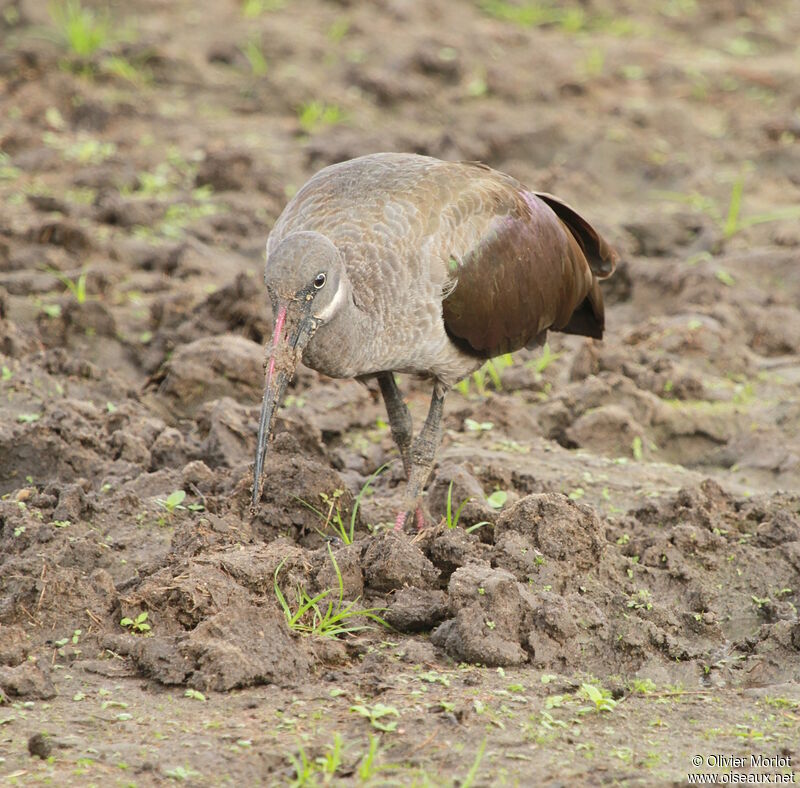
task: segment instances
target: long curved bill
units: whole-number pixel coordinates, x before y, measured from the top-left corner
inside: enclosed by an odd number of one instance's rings
[[[287,326],[287,306],[281,305],[278,309],[273,331],[271,356],[267,366],[265,390],[260,418],[255,461],[251,512],[255,512],[260,501],[264,463],[268,445],[272,437],[275,415],[283,400],[287,386],[294,376],[295,370],[303,349],[316,329],[316,321],[309,314],[301,315],[298,321],[290,320]]]

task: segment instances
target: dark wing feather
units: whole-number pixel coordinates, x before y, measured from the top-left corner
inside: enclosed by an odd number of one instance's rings
[[[606,278],[612,274],[616,266],[618,255],[586,220],[567,204],[554,196],[547,193],[537,192],[536,196],[545,202],[567,226],[578,241],[594,275],[599,278]]]
[[[491,357],[526,346],[551,329],[601,338],[603,330],[603,305],[597,278],[612,271],[616,255],[591,226],[571,209],[548,195],[544,197],[509,187],[480,241],[457,261],[457,286],[443,302],[444,322],[450,336],[465,349],[480,356]],[[550,205],[556,203],[559,213]]]

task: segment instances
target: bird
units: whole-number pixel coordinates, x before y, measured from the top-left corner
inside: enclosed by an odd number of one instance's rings
[[[265,361],[265,387],[260,416],[254,470],[251,513],[258,512],[267,447],[272,439],[276,414],[299,362],[332,378],[376,379],[386,407],[391,433],[400,455],[406,479],[403,507],[394,522],[399,531],[415,520],[420,529],[426,521],[423,496],[441,439],[444,397],[455,384],[495,356],[543,344],[549,330],[601,339],[604,331],[604,306],[599,282],[613,273],[619,255],[579,213],[552,194],[531,191],[517,180],[480,162],[450,161],[409,153],[374,153],[327,166],[311,177],[288,202],[269,234],[266,247],[265,284],[275,319]],[[433,381],[429,411],[417,437],[413,436],[411,415],[396,384],[395,373],[407,373]]]

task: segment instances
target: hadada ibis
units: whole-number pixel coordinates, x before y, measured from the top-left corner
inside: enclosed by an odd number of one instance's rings
[[[296,193],[277,220],[268,238],[265,280],[274,316],[255,461],[252,503],[254,512],[260,500],[265,454],[272,435],[275,415],[299,361],[329,377],[378,380],[407,479],[406,498],[395,527],[401,528],[410,516],[422,525],[422,495],[441,439],[443,403],[447,390],[492,357],[542,343],[549,329],[601,339],[604,328],[604,305],[598,281],[612,274],[618,256],[595,229],[568,205],[549,194],[530,191],[512,177],[475,162],[448,162],[412,154],[384,153],[361,157],[323,168]],[[424,376],[434,381],[430,409],[420,433],[413,439],[411,415],[395,383],[395,372]]]

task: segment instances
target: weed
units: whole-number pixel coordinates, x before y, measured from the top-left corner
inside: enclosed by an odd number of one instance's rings
[[[720,268],[715,271],[715,275],[718,280],[723,284],[729,287],[733,287],[735,284],[735,279],[729,272],[724,269]]]
[[[186,227],[199,219],[215,215],[220,211],[219,207],[213,203],[208,201],[211,192],[204,187],[193,190],[192,198],[198,201],[194,203],[179,202],[167,207],[163,219],[157,229],[164,237],[176,239],[183,237]]]
[[[190,768],[181,766],[177,766],[164,772],[164,773],[167,778],[182,782],[189,780],[196,780],[202,776],[200,772]]]
[[[651,600],[651,592],[646,589],[641,589],[631,596],[627,603],[627,607],[631,609],[642,610],[640,609],[651,610],[653,606]]]
[[[334,735],[333,745],[328,745],[327,751],[325,755],[317,758],[316,761],[324,775],[331,777],[335,776],[342,763],[342,737],[337,731]]]
[[[185,691],[184,696],[188,698],[202,702],[206,701],[205,695],[201,692],[197,690],[189,688]]]
[[[371,725],[376,729],[383,732],[393,732],[397,727],[398,723],[394,720],[384,722],[380,721],[388,716],[400,718],[400,712],[393,706],[388,706],[381,703],[378,703],[372,706],[367,706],[363,704],[358,704],[350,707],[350,711],[368,719]]]
[[[63,2],[52,2],[49,7],[49,13],[56,28],[56,34],[61,43],[75,55],[84,59],[90,58],[94,53],[108,44],[110,39],[111,25],[108,13],[100,14],[90,8],[84,8],[79,0],[67,0]]]
[[[377,737],[370,734],[369,739],[368,750],[362,758],[358,768],[358,775],[361,780],[366,782],[372,778],[377,771],[375,764],[375,760],[379,747],[379,741]]]
[[[173,515],[175,511],[187,509],[182,504],[186,496],[186,492],[183,490],[175,490],[165,499],[156,499],[156,502],[165,509],[167,510],[169,516]]]
[[[478,0],[478,6],[485,13],[497,19],[522,27],[546,27],[558,26],[564,33],[575,34],[591,31],[601,31],[616,35],[628,35],[635,31],[635,24],[626,18],[597,14],[589,15],[583,8],[565,8],[540,0],[527,0],[527,2],[515,3],[508,0]]]
[[[513,357],[509,354],[505,354],[492,359],[488,360],[481,368],[472,373],[471,378],[479,395],[485,397],[487,380],[490,379],[496,391],[502,390],[501,371],[513,365]],[[465,378],[456,384],[455,388],[465,397],[469,395],[470,389],[470,378]]]
[[[300,746],[297,757],[291,753],[288,754],[288,758],[295,771],[295,779],[290,785],[294,788],[301,788],[302,786],[315,785],[316,781],[314,778],[315,767],[314,762],[310,760],[306,754],[304,749]]]
[[[66,655],[64,649],[67,644],[71,642],[73,646],[77,645],[82,634],[82,629],[75,629],[71,637],[62,638],[54,642],[58,652],[62,656]]]
[[[618,703],[613,700],[609,691],[593,684],[586,683],[582,683],[579,693],[593,705],[582,707],[578,710],[580,714],[592,712],[605,712],[612,711]]]
[[[75,141],[71,142],[55,132],[49,131],[42,134],[42,141],[48,146],[61,152],[67,160],[74,161],[80,164],[99,164],[105,161],[116,153],[116,145],[112,142],[102,142],[96,139],[83,137]]]
[[[318,100],[313,100],[300,106],[298,113],[298,120],[301,130],[307,134],[311,134],[325,127],[342,123],[346,119],[343,111],[337,104],[331,104]]]
[[[463,508],[473,499],[469,497],[461,501],[453,514],[452,490],[454,482],[451,480],[448,489],[446,504],[446,510],[444,523],[448,529],[453,529],[457,527]],[[466,533],[471,533],[484,525],[488,525],[488,521],[481,521],[465,529]]]
[[[242,4],[242,14],[248,17],[256,17],[263,13],[282,9],[286,4],[286,0],[244,0]]]
[[[564,354],[560,352],[556,353],[552,353],[549,343],[545,343],[542,348],[541,356],[526,363],[526,366],[532,367],[537,374],[540,375],[557,360],[561,358]]]
[[[456,509],[455,514],[452,511],[452,496],[453,482],[451,479],[448,489],[446,504],[446,517],[445,522],[448,529],[452,529],[456,528],[462,511],[464,507],[471,499],[470,497],[463,500]]]
[[[479,747],[469,771],[461,783],[461,788],[469,788],[473,785],[485,751],[488,739],[484,738]]]
[[[17,421],[21,423],[33,423],[37,421],[41,418],[41,414],[35,413],[23,413],[17,415]]]
[[[0,151],[0,180],[16,180],[21,174],[21,170],[15,167],[10,164],[10,158],[7,153]]]
[[[746,174],[749,168],[746,164],[732,183],[728,199],[727,209],[723,210],[719,202],[714,199],[696,192],[687,193],[664,191],[654,193],[664,199],[688,205],[691,209],[709,216],[717,226],[725,240],[750,227],[765,223],[791,219],[800,217],[800,206],[792,205],[766,212],[742,217],[742,212]],[[718,272],[717,277],[726,284],[733,284],[720,277]]]
[[[87,299],[87,286],[88,272],[82,269],[75,281],[57,269],[47,267],[46,272],[57,278],[67,289],[72,295],[78,304],[84,304]]]
[[[312,597],[299,584],[296,589],[296,610],[293,611],[278,584],[278,576],[286,560],[281,561],[274,574],[274,591],[290,629],[302,634],[326,637],[335,637],[356,632],[368,628],[369,625],[356,623],[355,619],[362,617],[370,619],[384,626],[388,626],[384,620],[376,614],[385,608],[360,609],[356,607],[357,600],[344,604],[344,587],[341,572],[329,544],[328,551],[337,578],[338,590],[338,599],[330,599],[334,589],[327,589]],[[326,607],[322,604],[327,601]]]
[[[142,611],[134,618],[125,617],[121,619],[120,626],[133,632],[142,634],[151,630],[151,625],[147,621],[149,615],[147,611]]]
[[[644,679],[633,679],[630,684],[629,687],[630,692],[635,694],[648,695],[657,690],[656,684],[649,678]]]
[[[450,680],[448,676],[433,671],[429,671],[424,673],[420,673],[418,676],[419,680],[429,683],[439,683],[446,687],[450,687]]]
[[[143,69],[132,63],[125,58],[118,56],[112,56],[104,59],[101,65],[101,69],[105,73],[136,85],[144,85],[152,82],[152,75],[149,70]]]
[[[369,477],[356,496],[347,526],[343,519],[341,509],[341,497],[344,491],[340,489],[335,490],[329,495],[325,493],[320,494],[323,503],[328,505],[328,512],[324,513],[303,499],[296,496],[292,496],[304,506],[314,512],[323,522],[322,530],[317,531],[324,536],[324,532],[330,524],[339,538],[348,545],[353,543],[355,534],[355,525],[360,504],[363,496],[371,492],[371,485],[377,477],[381,473],[388,467],[388,463],[382,465]]]
[[[337,43],[341,42],[350,30],[350,22],[346,18],[340,17],[335,20],[328,29],[325,36],[333,43]]]
[[[486,497],[487,502],[490,507],[497,510],[502,508],[507,501],[508,496],[507,492],[500,490],[496,490]]]
[[[242,52],[248,61],[253,76],[258,77],[262,77],[267,74],[268,66],[267,61],[260,44],[255,37],[251,37],[242,49]]]

